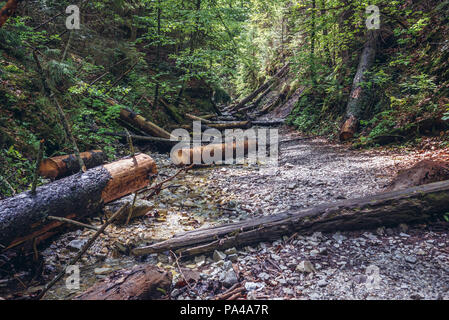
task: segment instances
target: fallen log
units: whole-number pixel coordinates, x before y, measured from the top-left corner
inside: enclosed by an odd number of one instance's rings
[[[105,204],[143,188],[149,184],[152,178],[157,172],[156,164],[152,158],[144,154],[140,154],[135,156],[91,169],[84,173],[79,173],[59,180],[37,188],[35,196],[28,192],[24,192],[14,197],[0,201],[0,243],[2,248],[11,248],[28,240],[39,237],[51,230],[62,225],[64,222],[49,222],[44,220],[48,216],[64,217],[70,219],[83,217],[96,212]]]
[[[41,162],[38,173],[42,177],[55,179],[71,175],[80,171],[80,166],[75,154],[70,154],[72,155],[67,155],[54,157],[45,159]],[[100,165],[104,162],[105,158],[104,153],[100,150],[94,150],[92,151],[84,152],[80,154],[81,157],[87,169],[89,169]]]
[[[266,120],[252,121],[252,125],[259,126],[277,126],[285,124],[285,120],[283,119],[279,119],[277,120]]]
[[[208,124],[213,123],[213,122],[204,118],[203,118],[193,115],[186,113],[185,116],[190,119],[194,121],[200,121],[206,124]]]
[[[281,214],[256,218],[246,221],[209,228],[200,229],[184,233],[165,241],[141,248],[136,248],[131,252],[138,256],[171,250],[183,256],[190,256],[210,252],[216,249],[222,250],[231,247],[248,245],[264,241],[270,241],[278,239],[284,235],[296,233],[303,234],[309,234],[317,231],[328,232],[369,229],[385,226],[390,227],[405,223],[409,224],[428,221],[436,219],[449,210],[449,180],[393,192],[389,192],[366,197],[317,206],[309,209],[288,211]]]
[[[150,265],[144,266],[137,266],[131,269],[118,271],[114,273],[106,279],[98,283],[83,293],[75,297],[74,300],[147,300],[160,299],[169,292],[172,282],[172,277],[171,273]]]
[[[227,160],[226,155],[226,148],[229,146],[232,150],[232,159],[236,159],[238,155],[247,155],[250,150],[256,150],[258,141],[245,139],[245,141],[239,142],[234,142],[227,144],[226,143],[220,144],[211,144],[204,146],[200,146],[192,148],[178,149],[173,150],[171,154],[171,160],[175,165],[184,166],[192,164],[199,165],[206,164],[210,164],[211,158],[215,158],[215,152],[219,152],[221,155],[216,164],[220,164],[220,162]],[[206,155],[208,159],[204,159]]]
[[[253,100],[261,93],[268,89],[274,81],[275,81],[279,78],[282,78],[288,70],[289,68],[289,63],[287,63],[273,78],[266,82],[261,86],[251,93],[250,95],[243,99],[241,101],[231,108],[231,110],[237,110],[242,108],[248,103]]]
[[[175,107],[170,105],[168,102],[161,98],[162,99],[159,99],[160,102],[165,109],[168,115],[177,123],[182,123],[183,121],[182,117],[181,116],[177,111]]]
[[[251,126],[251,122],[249,121],[239,121],[229,122],[223,121],[225,122],[216,122],[208,123],[207,126],[211,128],[220,129],[218,130],[231,129],[239,129],[237,128],[245,129],[250,127]]]
[[[165,130],[161,128],[155,124],[149,121],[143,117],[128,109],[125,108],[120,111],[120,119],[132,125],[137,127],[146,133],[154,136],[163,138],[170,139],[171,135]]]

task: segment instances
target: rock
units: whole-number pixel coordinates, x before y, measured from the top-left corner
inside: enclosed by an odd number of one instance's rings
[[[361,284],[366,282],[367,278],[367,276],[365,275],[357,275],[353,277],[353,282],[357,284]]]
[[[265,286],[265,284],[264,283],[250,282],[246,282],[245,284],[245,288],[248,292],[253,291],[258,291],[264,288]]]
[[[317,256],[320,252],[319,251],[314,249],[315,250],[311,250],[310,252],[310,256],[313,257]]]
[[[412,256],[406,256],[405,259],[405,261],[409,263],[414,264],[417,262],[417,258]]]
[[[74,240],[70,241],[68,245],[69,249],[75,250],[76,251],[81,250],[82,247],[86,244],[88,240],[86,239],[76,239],[78,240]]]
[[[232,268],[228,270],[223,272],[222,276],[219,278],[222,278],[222,280],[221,280],[224,286],[228,288],[232,286],[238,282],[238,279],[236,274]]]
[[[336,233],[332,236],[333,239],[339,243],[340,243],[348,238],[346,237],[343,235],[342,235],[338,232]]]
[[[217,250],[215,250],[213,256],[213,260],[216,262],[225,260],[226,256],[227,255],[222,252]]]
[[[258,278],[259,278],[265,281],[269,279],[270,277],[270,275],[264,272],[263,272],[259,274],[258,273]]]
[[[223,268],[225,270],[229,270],[233,268],[232,263],[231,261],[226,261],[225,263],[224,261]]]
[[[310,261],[301,261],[296,268],[297,271],[303,273],[312,273],[316,272],[316,271],[313,265]]]
[[[96,268],[94,269],[94,273],[97,275],[105,275],[111,273],[113,270],[112,269],[107,267],[102,267],[104,268]]]
[[[297,187],[296,183],[292,183],[288,185],[288,189],[293,190]]]
[[[324,287],[328,285],[328,282],[324,279],[322,279],[318,281],[317,284],[319,287]]]
[[[238,261],[238,255],[236,254],[230,254],[228,257],[228,258],[231,262],[235,262],[234,263]]]
[[[422,249],[418,249],[416,253],[418,255],[422,255],[420,256],[426,255],[426,252]]]
[[[196,258],[194,259],[197,266],[199,267],[205,264],[206,260],[206,257],[203,255],[201,256],[194,257]]]
[[[227,255],[237,254],[237,250],[234,246],[233,248],[230,248],[224,251],[226,252],[223,252]]]
[[[281,257],[279,255],[275,254],[271,254],[271,258],[276,261],[282,260],[281,259]]]
[[[139,217],[146,215],[149,211],[153,210],[155,207],[153,202],[142,199],[137,198],[133,209],[131,219]],[[132,203],[135,195],[130,195],[108,204],[104,206],[104,211],[105,215],[109,218],[122,207],[127,203]],[[125,223],[127,219],[130,212],[131,207],[129,206],[117,220],[116,218],[116,223]]]

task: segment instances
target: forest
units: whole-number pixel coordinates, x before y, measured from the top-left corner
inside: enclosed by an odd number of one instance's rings
[[[0,0],[0,300],[449,300],[449,0],[72,0]]]

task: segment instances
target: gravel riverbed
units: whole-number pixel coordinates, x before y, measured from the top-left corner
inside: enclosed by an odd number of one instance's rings
[[[211,299],[239,283],[245,290],[234,298],[261,299],[449,299],[449,254],[447,234],[449,227],[444,223],[414,226],[402,225],[398,228],[324,234],[286,236],[276,241],[255,246],[228,250],[177,262],[167,253],[136,259],[128,254],[131,248],[166,239],[177,233],[203,227],[244,220],[263,215],[272,215],[291,209],[305,208],[324,203],[370,195],[383,191],[399,168],[407,167],[418,158],[413,152],[369,150],[350,150],[345,146],[333,144],[323,139],[302,137],[286,129],[281,129],[278,166],[248,165],[236,165],[197,169],[182,174],[171,182],[171,187],[162,191],[158,196],[142,202],[147,214],[133,220],[127,225],[113,225],[107,228],[108,234],[100,237],[81,260],[81,286],[79,290],[68,290],[62,280],[47,294],[46,299],[69,299],[114,271],[144,263],[152,263],[173,273],[173,291],[166,294],[172,299]],[[60,236],[42,252],[44,259],[44,279],[49,280],[61,269],[95,231],[89,230],[76,230]],[[175,173],[177,169],[171,166],[167,155],[150,153],[157,162],[162,180]],[[28,293],[39,290],[42,286],[36,285],[27,289]],[[95,225],[101,225],[100,216],[89,221]],[[186,275],[193,282],[187,287],[184,280]]]

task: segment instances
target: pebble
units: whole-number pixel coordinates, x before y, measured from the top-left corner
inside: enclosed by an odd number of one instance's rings
[[[298,272],[307,273],[312,273],[316,272],[316,271],[313,265],[310,261],[301,261],[296,268],[296,269]]]
[[[216,250],[215,249],[213,256],[213,260],[216,262],[221,261],[226,259],[226,254],[223,253],[223,252]]]

